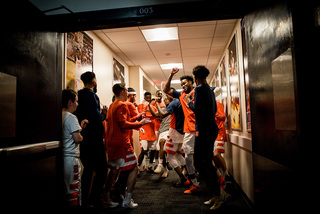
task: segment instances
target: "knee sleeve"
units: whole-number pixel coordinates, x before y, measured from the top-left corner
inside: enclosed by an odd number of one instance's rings
[[[176,153],[175,156],[178,161],[179,161],[182,166],[186,165],[186,162],[184,157],[180,154]]]
[[[168,153],[167,156],[168,160],[170,164],[174,169],[180,166],[179,165],[179,164],[177,160],[174,155]]]
[[[190,175],[195,173],[195,169],[193,163],[193,155],[187,155],[186,160],[185,158],[186,164],[186,165],[188,172]]]

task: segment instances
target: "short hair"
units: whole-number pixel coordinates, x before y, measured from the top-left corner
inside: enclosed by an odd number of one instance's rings
[[[186,75],[181,77],[180,76],[180,81],[181,81],[185,79],[192,82],[193,85],[194,81],[194,80],[192,76]]]
[[[136,92],[133,88],[129,87],[128,88],[128,92]]]
[[[204,66],[203,65],[199,65],[193,68],[193,72],[192,72],[195,77],[195,78],[200,79],[206,79],[207,77],[210,73],[208,69]]]
[[[123,84],[117,83],[119,84],[115,84],[112,89],[112,90],[115,95],[115,96],[119,96],[121,92],[121,91],[126,89],[125,86],[125,84]]]
[[[144,97],[150,95],[151,97],[151,93],[149,92],[145,92],[144,95]]]
[[[77,94],[74,90],[70,89],[64,89],[62,92],[62,108],[68,108],[68,103],[70,99],[73,103],[75,101]]]
[[[88,72],[83,73],[80,77],[84,84],[90,83],[92,82],[95,77],[96,79],[95,73],[90,71],[86,71]]]

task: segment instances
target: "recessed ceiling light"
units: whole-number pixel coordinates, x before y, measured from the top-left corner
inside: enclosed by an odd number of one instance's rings
[[[180,84],[182,82],[179,80],[171,80],[171,84]]]
[[[142,30],[142,32],[145,38],[148,42],[158,41],[177,40],[178,40],[178,28],[176,27],[170,27],[168,28],[159,28]]]
[[[175,67],[178,67],[176,68],[182,69],[183,67],[182,63],[170,63],[168,64],[160,64],[161,68],[164,70],[170,70]]]

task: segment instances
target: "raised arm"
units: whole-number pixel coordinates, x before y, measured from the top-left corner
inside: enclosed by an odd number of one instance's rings
[[[175,67],[176,68],[172,68],[171,72],[163,89],[163,92],[170,95],[171,97],[173,94],[173,90],[171,88],[171,82],[173,77],[179,70],[179,69]]]
[[[157,105],[158,113],[161,118],[168,117],[166,116],[170,115],[170,113],[166,111],[163,111],[158,102],[155,104]]]
[[[150,112],[151,113],[153,117],[160,117],[159,113],[154,111],[153,108],[153,106],[151,106],[151,103],[148,104]],[[157,101],[156,103],[158,104]]]

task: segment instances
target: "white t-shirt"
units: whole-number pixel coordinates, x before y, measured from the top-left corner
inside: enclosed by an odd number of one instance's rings
[[[79,130],[81,131],[81,128],[78,121],[77,117],[71,113],[66,111],[63,111],[62,114],[62,123],[63,121],[62,128],[63,132],[62,137],[62,145],[63,155],[66,156],[80,157],[80,154],[79,145],[76,145],[72,137],[72,133]]]

